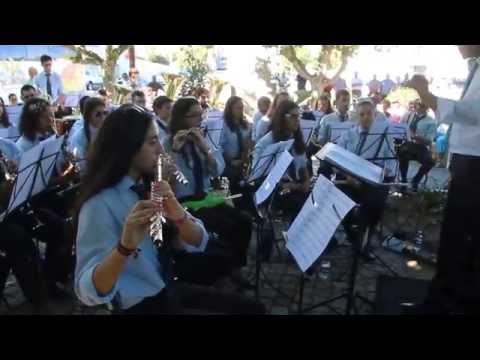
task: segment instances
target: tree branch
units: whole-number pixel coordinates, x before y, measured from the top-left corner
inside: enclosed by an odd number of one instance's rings
[[[76,55],[76,59],[77,61],[86,62],[99,65],[103,65],[104,59],[94,52],[86,49],[85,45],[61,45],[68,49],[72,50]]]
[[[301,76],[307,80],[311,81],[314,79],[314,75],[311,75],[307,70],[304,63],[297,57],[295,49],[292,45],[282,46],[280,53],[283,56],[292,64],[295,69],[300,75]]]

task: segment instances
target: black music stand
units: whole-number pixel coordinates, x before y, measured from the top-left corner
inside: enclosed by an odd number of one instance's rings
[[[346,232],[352,245],[353,253],[347,290],[339,295],[303,309],[303,295],[305,280],[305,276],[302,271],[300,282],[300,290],[298,306],[298,313],[302,314],[319,307],[325,306],[338,313],[338,312],[330,306],[331,303],[341,299],[347,299],[345,314],[349,315],[352,309],[356,310],[355,300],[359,299],[372,306],[374,302],[357,293],[356,289],[356,280],[358,273],[359,259],[366,245],[368,238],[368,233],[367,229],[361,230],[355,220],[351,228],[352,232]],[[381,186],[382,177],[379,171],[378,167],[373,166],[373,169],[365,169],[365,173],[360,175],[352,168],[338,163],[335,159],[328,156],[329,149],[336,149],[340,150],[340,157],[342,152],[347,153],[349,157],[353,157],[358,159],[360,165],[366,166],[366,161],[355,154],[351,153],[344,149],[329,142],[316,156],[325,161],[335,168],[341,171],[363,183],[368,183],[375,186]],[[361,204],[358,204],[353,210],[354,219],[358,219],[358,214]],[[341,218],[334,206],[333,207],[334,212]]]
[[[14,183],[10,199],[9,204],[5,213],[5,218],[16,209],[22,205],[29,202],[34,196],[42,192],[47,188],[52,172],[60,151],[45,155],[45,148],[42,148],[37,159],[20,169]],[[46,162],[54,158],[50,165]],[[18,201],[18,197],[22,197],[20,201]]]
[[[262,239],[262,235],[267,221],[268,222],[273,233],[273,222],[271,216],[268,216],[272,206],[275,193],[278,189],[278,182],[267,200],[258,206],[254,202],[254,206],[256,210],[256,217],[253,218],[257,228],[256,255],[255,280],[255,295],[258,300],[259,295],[260,275],[262,259],[261,249],[264,248]],[[256,185],[260,180],[264,180],[267,176],[267,174],[275,164],[278,158],[286,149],[282,148],[261,156],[252,171],[252,175],[259,170],[256,169],[261,165],[263,167],[260,175],[252,179],[249,179],[249,183],[253,183],[255,188],[258,189]],[[267,158],[269,159],[263,163],[259,160]],[[255,197],[253,197],[253,201],[255,201]],[[280,251],[277,246],[277,250]]]
[[[320,307],[327,307],[331,310],[341,315],[337,310],[330,306],[331,303],[343,299],[347,300],[345,311],[344,315],[350,315],[352,309],[356,310],[355,300],[359,299],[373,307],[373,302],[360,294],[356,291],[356,281],[358,273],[359,263],[359,259],[366,243],[365,233],[361,234],[357,225],[353,225],[352,229],[354,233],[354,238],[348,238],[352,244],[353,254],[350,268],[348,286],[346,290],[341,294],[313,305],[305,309],[303,307],[303,299],[304,287],[306,278],[303,272],[301,272],[298,307],[298,314],[301,315]],[[351,211],[357,213],[359,206],[358,204]],[[337,214],[338,214],[335,208],[333,208]],[[347,236],[352,236],[347,233]]]

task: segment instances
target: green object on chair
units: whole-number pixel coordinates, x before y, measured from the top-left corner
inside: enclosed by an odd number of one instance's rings
[[[226,199],[224,195],[216,192],[208,192],[204,199],[200,200],[195,200],[184,202],[181,204],[185,207],[194,211],[196,211],[202,208],[210,208],[215,207],[226,202]]]

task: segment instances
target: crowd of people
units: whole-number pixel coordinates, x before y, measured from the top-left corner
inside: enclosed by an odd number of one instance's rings
[[[82,98],[79,103],[81,118],[64,134],[66,141],[47,189],[29,200],[28,206],[12,211],[0,224],[0,293],[8,274],[12,269],[28,301],[43,307],[49,296],[57,296],[71,279],[76,296],[86,307],[110,304],[123,313],[183,313],[195,310],[217,313],[263,314],[267,310],[259,301],[239,293],[222,291],[222,284],[228,281],[242,289],[253,289],[250,280],[244,278],[241,271],[248,263],[254,221],[259,221],[252,196],[267,175],[252,182],[248,181],[250,169],[257,164],[268,146],[287,140],[293,140],[290,150],[293,160],[272,196],[271,207],[291,221],[298,215],[318,174],[344,180],[339,188],[362,206],[358,218],[346,216],[347,233],[355,223],[361,230],[374,229],[382,214],[388,194],[388,186],[378,188],[341,173],[322,161],[315,174],[311,157],[326,144],[332,142],[384,169],[384,183],[406,182],[410,160],[417,160],[421,166],[410,182],[414,191],[434,165],[432,149],[441,138],[444,151],[450,131],[437,135],[438,122],[428,114],[428,108],[436,109],[418,77],[407,83],[419,91],[420,97],[399,121],[392,121],[384,93],[395,84],[372,80],[370,96],[356,98],[354,89],[337,88],[333,102],[328,94],[321,95],[311,107],[299,107],[287,92],[280,92],[272,99],[264,95],[258,99],[258,109],[250,122],[244,111],[244,100],[237,96],[229,97],[221,114],[222,130],[218,144],[213,144],[205,137],[205,123],[214,109],[210,108],[208,90],[200,89],[192,96],[171,99],[165,96],[155,97],[150,109],[143,92],[136,90],[131,93],[130,103],[112,109],[105,100],[105,93]],[[51,136],[60,136],[55,129],[55,117],[67,110],[62,106],[63,88],[51,69],[51,58],[46,55],[40,59],[45,70],[34,79],[37,87],[27,84],[21,90],[22,110],[17,141],[0,138],[2,160],[0,206],[5,210],[11,194],[14,174],[22,155]],[[151,219],[160,212],[164,215],[163,244],[155,244],[150,237]],[[262,257],[268,261],[274,239],[271,233],[263,239]],[[306,142],[302,130],[302,121],[314,122],[312,135]],[[230,202],[218,192],[222,189],[242,196]],[[10,126],[3,101],[0,110],[2,127]],[[46,244],[45,254],[40,254],[34,239]],[[391,130],[400,124],[404,132],[395,136]],[[179,181],[175,174],[181,174],[187,181]],[[363,255],[370,258],[368,245]],[[49,95],[42,99],[38,90]]]

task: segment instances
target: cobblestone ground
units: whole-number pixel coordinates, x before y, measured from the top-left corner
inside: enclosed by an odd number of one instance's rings
[[[269,262],[261,266],[259,299],[267,306],[269,314],[281,315],[296,314],[298,310],[300,271],[295,262],[284,247],[283,241],[279,239]],[[305,283],[303,305],[304,309],[317,303],[338,295],[346,290],[352,256],[352,250],[348,242],[343,239],[339,234],[339,245],[324,255],[317,261],[318,265],[326,261],[330,262],[330,270],[325,272],[321,266],[316,266],[316,270],[313,275],[308,277]],[[434,266],[411,255],[394,253],[382,247],[380,237],[375,236],[372,243],[375,255],[400,276],[419,279],[431,279],[434,272]],[[383,223],[383,234],[390,234],[396,230],[415,231],[415,210],[410,197],[390,197]],[[366,263],[360,262],[356,291],[371,301],[375,300],[376,281],[379,275],[391,275],[390,271],[377,260]],[[7,304],[0,300],[0,314],[36,314],[31,305],[27,303],[14,277],[10,275],[4,294]],[[59,315],[82,314],[108,314],[108,311],[101,309],[84,309],[71,293],[73,297],[60,300],[51,300],[48,313]],[[332,303],[330,307],[318,307],[308,314],[327,315],[343,313],[346,305],[343,299]],[[439,224],[434,224],[427,229],[425,251],[434,252],[438,242]],[[446,183],[448,172],[444,169],[434,168],[430,174],[427,186],[436,186]],[[251,248],[249,264],[243,274],[253,282],[255,276],[255,263],[254,258],[256,242],[255,233]],[[373,314],[374,310],[371,306],[357,301],[358,314]],[[277,222],[275,226],[278,235],[287,225]],[[254,297],[254,291],[247,291],[244,295]],[[227,284],[227,289],[236,290]],[[418,168],[413,166],[411,172]]]

